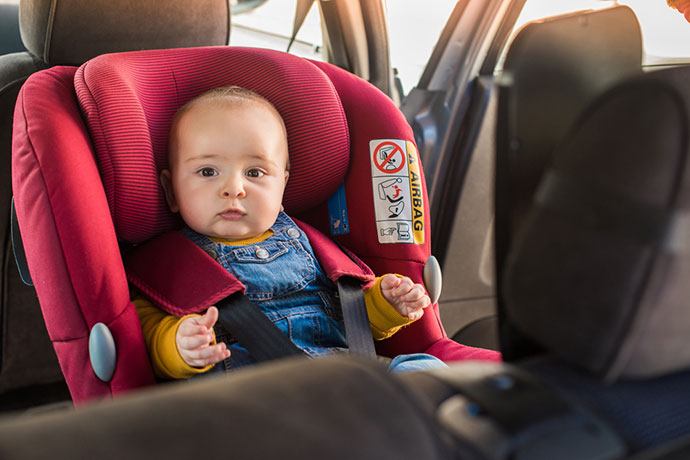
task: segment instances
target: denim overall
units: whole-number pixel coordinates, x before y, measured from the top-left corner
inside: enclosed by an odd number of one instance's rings
[[[336,293],[338,289],[326,276],[315,256],[307,237],[287,214],[281,211],[271,229],[273,234],[265,240],[255,244],[239,246],[213,242],[210,238],[188,229],[183,230],[184,234],[204,250],[245,285],[247,297],[261,308],[263,313],[298,347],[312,357],[346,351],[347,347],[342,312]],[[229,358],[217,364],[214,370],[232,370],[255,362],[246,349],[217,324],[215,328],[217,341],[224,341],[232,353]],[[441,361],[429,355],[420,354],[397,357],[392,363],[414,362],[417,367],[423,361],[436,361],[432,367],[446,366]],[[398,370],[419,370],[415,368]]]

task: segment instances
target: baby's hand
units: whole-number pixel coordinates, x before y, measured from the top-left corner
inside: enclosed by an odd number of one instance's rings
[[[230,356],[230,352],[223,342],[212,345],[214,335],[213,332],[213,327],[218,318],[218,311],[215,306],[211,306],[203,316],[186,318],[180,325],[176,334],[176,343],[178,351],[185,362],[192,367],[204,367],[211,364],[214,364]]]
[[[428,307],[431,303],[424,287],[420,284],[413,283],[411,279],[407,277],[398,277],[392,274],[388,274],[383,276],[380,284],[383,296],[402,316],[405,316],[414,321],[422,317],[424,308]]]

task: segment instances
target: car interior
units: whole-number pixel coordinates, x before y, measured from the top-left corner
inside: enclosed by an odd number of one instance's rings
[[[438,201],[460,185],[435,183],[439,164],[429,161],[423,245],[381,245],[372,234],[369,140],[392,138],[417,142],[422,163],[429,157],[423,116],[409,114],[429,95],[413,91],[398,109],[390,93],[391,74],[358,75],[330,63],[309,61],[279,52],[227,46],[231,26],[228,1],[170,2],[164,14],[151,3],[21,1],[19,8],[0,8],[3,23],[16,14],[23,47],[0,57],[0,143],[3,152],[3,289],[0,379],[0,458],[184,458],[203,450],[212,457],[283,458],[596,459],[681,459],[690,455],[690,351],[685,342],[690,329],[685,278],[689,271],[687,212],[690,178],[690,74],[684,65],[649,71],[642,68],[643,43],[637,16],[626,5],[578,12],[529,23],[520,29],[504,50],[501,72],[479,72],[471,87],[465,138],[475,140],[444,167],[463,169],[465,185],[492,192],[496,205],[482,214],[480,245],[469,249],[429,226],[462,224],[473,188],[452,199]],[[128,293],[128,253],[168,267],[171,260],[152,256],[145,241],[174,226],[157,190],[156,171],[164,154],[170,118],[180,104],[202,90],[230,82],[270,92],[286,118],[296,178],[286,196],[286,208],[309,225],[329,235],[328,198],[341,182],[357,209],[350,212],[351,235],[333,238],[379,273],[394,270],[422,279],[435,236],[441,241],[444,290],[441,301],[399,336],[377,348],[382,355],[424,350],[449,362],[449,369],[392,375],[376,360],[347,356],[315,360],[288,358],[228,374],[175,383],[155,382]],[[464,318],[445,322],[443,302],[454,303],[468,286],[482,293]],[[170,271],[165,280],[181,287],[172,302],[193,302],[189,287],[204,282],[204,276]],[[344,152],[330,160],[328,174],[319,173],[318,145],[326,134]],[[500,349],[504,362],[489,362],[476,347]],[[479,270],[465,280],[464,249]],[[471,13],[472,2],[459,2],[454,14]],[[494,297],[495,311],[482,305]]]

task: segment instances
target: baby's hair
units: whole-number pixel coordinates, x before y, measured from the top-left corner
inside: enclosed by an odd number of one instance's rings
[[[176,113],[175,118],[178,119],[183,114],[198,104],[218,102],[219,103],[235,103],[239,104],[247,102],[257,102],[262,103],[269,107],[282,121],[282,117],[278,111],[272,103],[264,97],[257,93],[249,89],[238,86],[225,86],[211,89],[195,97],[182,106]]]
[[[247,103],[257,103],[262,104],[270,110],[277,118],[280,122],[286,135],[287,133],[284,121],[280,113],[274,105],[267,99],[261,95],[249,89],[240,86],[230,85],[211,89],[195,97],[183,105],[176,113],[172,121],[171,130],[171,135],[180,118],[192,108],[202,104],[219,104],[239,105]],[[285,169],[290,170],[289,155]]]

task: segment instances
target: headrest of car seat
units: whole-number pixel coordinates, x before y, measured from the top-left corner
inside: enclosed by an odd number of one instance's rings
[[[660,375],[690,366],[690,304],[690,165],[689,157],[690,67],[655,72],[621,83],[603,95],[578,121],[564,143],[554,152],[554,161],[539,185],[524,226],[515,237],[507,263],[504,289],[509,320],[518,330],[561,357],[609,380]]]
[[[517,228],[525,215],[525,210],[555,147],[562,139],[585,107],[612,85],[641,71],[642,38],[639,24],[632,10],[625,5],[611,8],[580,12],[528,23],[515,37],[506,56],[503,72],[505,83],[499,95],[500,128],[497,134],[499,148],[505,151],[504,156],[510,161],[511,213],[512,228]]]
[[[212,45],[224,45],[228,43],[230,24],[230,14],[228,0],[172,0],[164,1],[100,0],[21,0],[20,5],[20,28],[23,43],[31,53],[51,65],[78,65],[100,54],[119,51]]]
[[[228,85],[238,85],[256,91],[274,104],[283,117],[287,128],[291,171],[284,199],[286,211],[295,213],[325,201],[343,180],[349,161],[349,135],[347,122],[339,97],[327,76],[311,62],[288,54],[269,50],[234,47],[208,47],[111,54],[96,58],[83,65],[75,76],[76,91],[92,137],[116,231],[119,237],[130,242],[143,241],[173,227],[177,221],[167,209],[159,184],[159,171],[167,166],[168,133],[172,118],[177,109],[192,98],[211,88]]]

